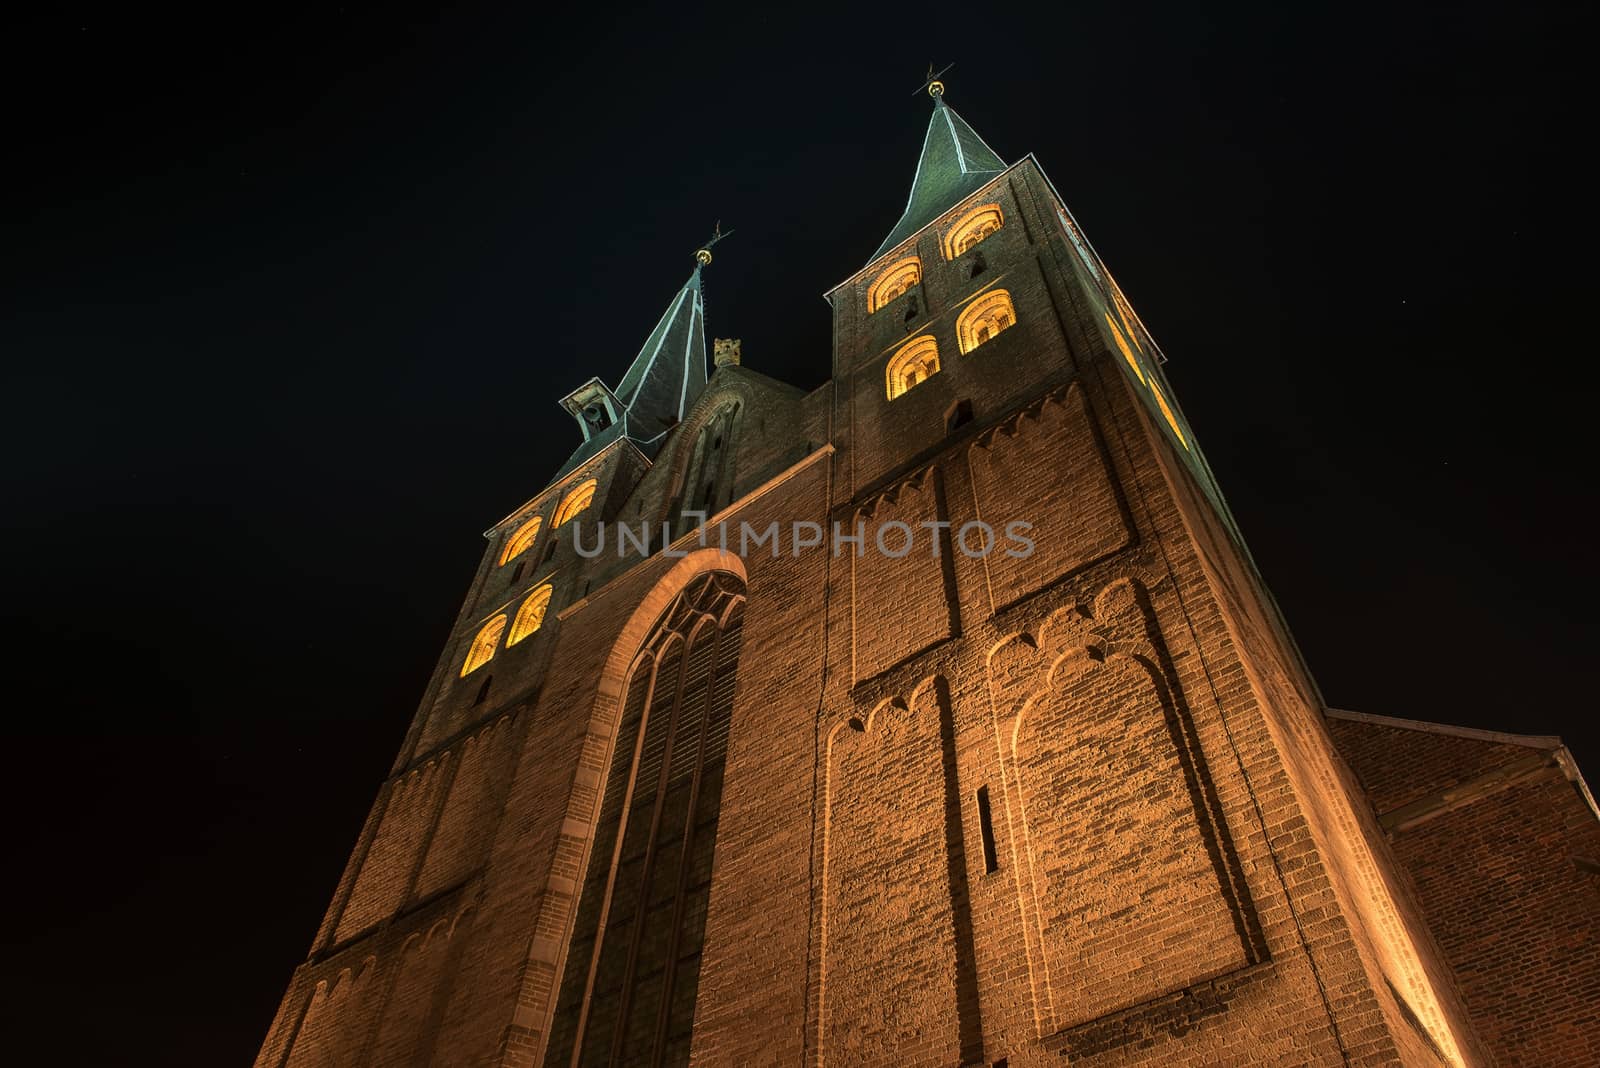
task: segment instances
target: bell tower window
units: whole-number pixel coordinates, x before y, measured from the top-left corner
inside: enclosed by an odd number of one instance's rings
[[[577,421],[586,441],[604,432],[616,423],[622,410],[621,404],[606,386],[597,379],[592,379],[560,401],[562,405]]]
[[[955,222],[945,234],[942,243],[944,255],[947,260],[955,260],[975,247],[989,236],[1001,229],[1005,223],[1003,213],[997,204],[985,204],[973,209]]]
[[[886,371],[886,392],[889,400],[895,399],[938,372],[940,367],[936,338],[931,335],[922,335],[903,345],[889,361]]]
[[[1016,323],[1016,315],[1014,306],[1008,292],[1002,289],[994,289],[975,299],[960,315],[957,322],[957,332],[960,351],[964,354],[971,352]]]
[[[914,255],[897,261],[885,269],[868,288],[868,312],[872,313],[887,305],[921,282],[921,269],[920,258]]]
[[[545,617],[553,590],[551,584],[547,583],[538,587],[524,600],[513,621],[506,642],[507,647],[516,644],[539,630]]]
[[[591,503],[597,487],[596,479],[589,479],[580,483],[567,493],[556,511],[552,525],[559,527],[587,508]]]
[[[498,646],[499,640],[507,625],[507,616],[503,613],[494,617],[482,626],[473,640],[460,673],[463,678],[485,664],[494,656]]]
[[[505,542],[498,563],[503,566],[524,553],[533,546],[542,525],[542,517],[536,515],[521,525]]]
[[[1132,350],[1128,340],[1110,313],[1106,311],[1105,319],[1115,344],[1126,362],[1134,374],[1142,384],[1148,385],[1147,379],[1138,359]]]

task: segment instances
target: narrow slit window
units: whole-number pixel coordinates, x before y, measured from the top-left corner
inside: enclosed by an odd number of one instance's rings
[[[474,705],[480,705],[484,703],[488,697],[490,692],[493,676],[485,676],[474,700]]]
[[[992,821],[988,789],[986,785],[978,788],[976,796],[979,819],[979,824],[986,874],[992,874],[998,870],[998,859]]]
[[[946,413],[946,422],[947,434],[971,422],[973,418],[972,406],[970,399],[962,399],[950,407]]]

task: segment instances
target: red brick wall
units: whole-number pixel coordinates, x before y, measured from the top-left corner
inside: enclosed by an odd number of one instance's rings
[[[1553,763],[1392,836],[1393,850],[1413,884],[1428,921],[1452,967],[1472,1016],[1498,1064],[1504,1067],[1600,1065],[1600,896],[1593,876],[1578,867],[1574,858],[1600,856],[1600,822],[1560,768]],[[1328,727],[1363,782],[1368,783],[1379,814],[1461,784],[1489,771],[1550,750],[1333,718]]]
[[[935,686],[920,690],[910,705],[888,701],[862,719],[835,728],[828,739],[827,811],[824,850],[826,867],[821,974],[825,992],[822,1060],[840,1064],[947,1065],[961,1063],[957,984],[957,924],[949,882],[950,849],[946,826],[946,776],[941,709]]]

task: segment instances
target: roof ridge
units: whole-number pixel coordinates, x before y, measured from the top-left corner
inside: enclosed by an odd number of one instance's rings
[[[1327,717],[1368,724],[1464,738],[1500,744],[1514,745],[1547,751],[1564,748],[1565,744],[1558,736],[1540,735],[1523,735],[1433,722],[1378,715],[1331,708],[1326,708],[1323,712]]]

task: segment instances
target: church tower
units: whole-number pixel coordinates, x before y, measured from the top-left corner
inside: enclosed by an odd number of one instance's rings
[[[304,963],[293,974],[257,1066],[533,1065],[1473,1065],[1487,1063],[1455,984],[1356,781],[1331,744],[1321,699],[1254,567],[1166,376],[1163,355],[1032,155],[1008,165],[946,102],[939,81],[905,211],[869,262],[826,293],[834,321],[831,381],[808,394],[761,375],[724,344],[708,376],[701,274],[713,260],[710,242],[615,389],[594,377],[563,398],[579,443],[549,484],[486,533],[487,547],[444,653]]]

